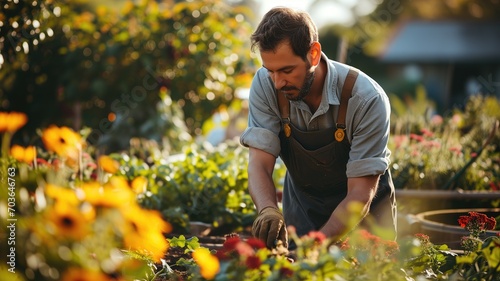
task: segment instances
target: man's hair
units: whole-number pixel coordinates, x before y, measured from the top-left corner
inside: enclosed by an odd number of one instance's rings
[[[278,46],[282,43],[288,41],[295,55],[299,56],[306,61],[307,54],[313,42],[318,41],[318,35],[317,28],[308,13],[284,7],[276,7],[267,12],[251,37],[252,49],[253,51],[257,45],[260,51],[275,51]]]

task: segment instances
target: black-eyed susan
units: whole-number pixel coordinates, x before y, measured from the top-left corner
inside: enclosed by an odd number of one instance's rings
[[[119,169],[120,166],[118,162],[109,156],[105,155],[98,157],[98,164],[100,168],[106,172],[111,174],[115,174]]]
[[[9,112],[11,113],[4,112],[0,112],[0,132],[12,132],[16,131],[26,124],[27,120],[27,118],[26,114],[18,112]]]
[[[142,253],[151,257],[154,261],[159,262],[161,258],[163,258],[169,246],[167,241],[163,234],[171,231],[172,229],[171,225],[163,220],[159,212],[152,210],[145,210],[136,205],[129,208],[120,209],[125,219],[125,223],[123,227],[124,243],[126,248]]]
[[[44,130],[42,136],[42,140],[47,150],[52,151],[59,155],[59,156],[74,160],[78,159],[80,151],[83,148],[84,142],[80,135],[69,128],[64,126],[60,127],[53,125],[48,128]]]
[[[33,146],[23,147],[19,145],[13,145],[11,148],[10,153],[12,157],[20,162],[28,163],[33,163],[33,162],[36,157],[36,148]]]
[[[83,210],[77,206],[75,206],[65,203],[57,203],[47,209],[46,217],[47,223],[48,221],[49,232],[53,232],[55,238],[70,239],[79,241],[89,234],[90,230],[90,224],[96,215],[92,208]]]
[[[209,249],[201,247],[194,250],[192,255],[195,261],[200,268],[200,273],[203,278],[210,280],[214,278],[219,271],[220,267],[219,260],[215,256],[210,253]]]
[[[98,271],[75,267],[70,267],[72,268],[67,269],[62,275],[61,281],[110,281],[111,279],[107,275],[103,273]]]
[[[80,199],[78,195],[77,194],[77,190],[72,189],[70,188],[62,187],[51,184],[47,184],[45,187],[45,193],[48,197],[53,199],[58,203],[64,203],[69,204],[75,206],[79,204],[80,203]]]
[[[137,194],[143,193],[146,192],[147,186],[148,181],[146,177],[142,176],[138,176],[132,180],[131,184],[130,184],[133,191]]]

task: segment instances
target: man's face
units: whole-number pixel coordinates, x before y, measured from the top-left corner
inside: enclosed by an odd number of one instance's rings
[[[274,83],[275,87],[280,94],[284,94],[289,100],[302,100],[309,94],[311,86],[314,80],[314,72],[311,67],[311,63],[307,60],[305,61],[300,57],[295,55],[289,44],[286,42],[280,44],[275,51],[261,51],[261,56],[263,63],[263,67],[267,69],[270,76]]]

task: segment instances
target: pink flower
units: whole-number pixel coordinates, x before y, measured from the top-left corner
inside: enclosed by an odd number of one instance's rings
[[[420,142],[424,141],[424,140],[423,136],[421,136],[413,133],[411,134],[410,135],[410,139],[417,140],[415,141]]]
[[[406,144],[407,140],[408,142],[408,137],[405,135],[397,135],[393,136],[393,137],[396,148],[399,148]]]
[[[434,115],[433,117],[432,115],[431,122],[431,123],[435,125],[439,125],[443,123],[443,117],[439,115]]]
[[[244,242],[240,242],[236,244],[235,249],[240,256],[248,257],[254,255],[255,253],[254,249]]]
[[[422,135],[428,137],[432,137],[434,135],[429,129],[423,128],[421,130]]]

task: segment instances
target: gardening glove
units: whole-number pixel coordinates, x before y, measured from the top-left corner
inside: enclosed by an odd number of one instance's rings
[[[258,238],[266,243],[267,248],[271,249],[277,247],[279,239],[285,248],[288,247],[288,240],[286,228],[283,215],[277,208],[273,207],[266,207],[260,211],[258,216],[254,222],[252,228],[252,235]]]

